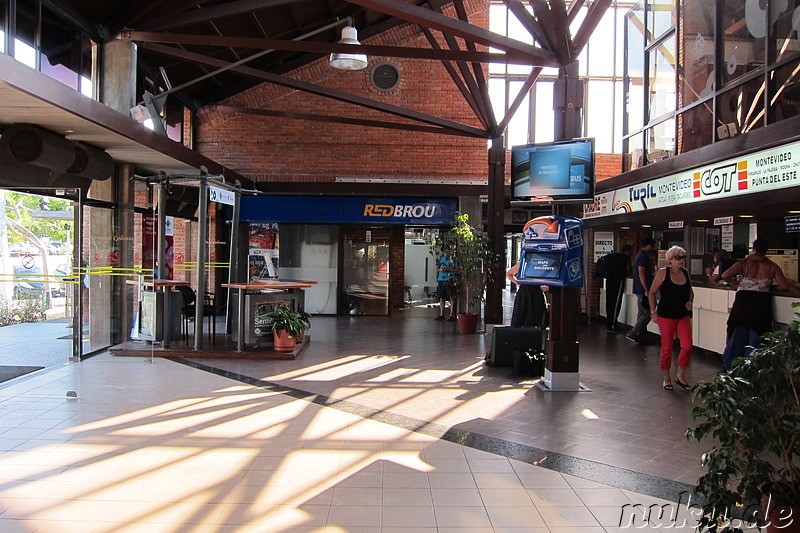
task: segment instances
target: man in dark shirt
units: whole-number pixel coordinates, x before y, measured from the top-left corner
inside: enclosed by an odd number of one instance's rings
[[[612,253],[605,256],[606,300],[606,308],[607,330],[610,333],[616,333],[620,331],[617,324],[618,315],[621,307],[625,281],[631,270],[631,258],[633,251],[633,247],[627,244],[622,247],[621,252]]]
[[[653,277],[649,255],[655,248],[655,239],[647,237],[643,239],[641,248],[634,261],[633,270],[633,292],[637,297],[637,321],[633,328],[626,336],[627,339],[643,344],[649,344],[646,338],[647,328],[651,318],[648,296]]]

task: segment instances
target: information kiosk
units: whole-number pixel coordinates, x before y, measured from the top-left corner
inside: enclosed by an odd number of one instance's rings
[[[523,232],[523,241],[520,254],[520,266],[516,277],[520,284],[530,284],[574,288],[583,286],[584,269],[583,260],[584,251],[583,236],[583,222],[579,219],[565,216],[552,215],[534,218],[525,225]]]
[[[551,307],[546,355],[547,362],[543,380],[538,385],[545,390],[580,391],[588,389],[580,385],[578,363],[579,348],[574,327],[578,310],[572,303],[577,303],[577,298],[572,298],[570,293],[576,293],[584,284],[584,255],[583,222],[577,218],[559,215],[548,215],[530,220],[524,227],[517,279],[519,283],[550,286],[553,300],[559,299],[558,304]]]

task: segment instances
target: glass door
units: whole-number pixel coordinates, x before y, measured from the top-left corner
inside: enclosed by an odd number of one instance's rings
[[[390,228],[378,226],[344,226],[342,230],[341,282],[340,286],[340,314],[388,316],[388,308]]]
[[[3,356],[3,365],[0,369],[0,382],[33,370],[62,364],[80,357],[79,343],[74,340],[82,338],[79,317],[81,276],[74,259],[76,255],[74,243],[77,212],[80,204],[79,189],[26,188],[0,190],[0,352]]]

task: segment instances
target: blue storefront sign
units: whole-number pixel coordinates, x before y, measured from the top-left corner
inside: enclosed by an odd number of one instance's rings
[[[311,197],[289,196],[248,196],[241,199],[240,220],[245,221],[307,223],[355,223],[421,225],[452,225],[457,211],[458,203],[456,198],[382,198],[360,197]]]

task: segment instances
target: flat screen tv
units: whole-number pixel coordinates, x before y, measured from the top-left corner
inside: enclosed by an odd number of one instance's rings
[[[549,279],[556,279],[560,278],[561,264],[565,252],[544,252],[529,250],[525,252],[522,279],[528,278]]]
[[[594,138],[586,138],[542,144],[534,144],[511,147],[511,171],[512,201],[589,203],[594,200],[595,171],[594,164]]]

